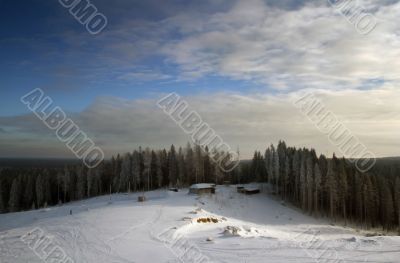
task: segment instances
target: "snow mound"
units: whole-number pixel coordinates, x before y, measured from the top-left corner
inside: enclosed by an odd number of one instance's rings
[[[244,231],[241,228],[233,226],[227,226],[223,232],[222,234],[226,237],[241,236],[240,233],[240,232]]]

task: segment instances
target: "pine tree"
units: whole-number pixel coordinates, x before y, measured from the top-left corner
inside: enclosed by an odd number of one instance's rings
[[[156,183],[158,188],[161,188],[163,184],[163,168],[162,170],[163,164],[163,155],[161,150],[158,154],[157,163],[156,178]]]
[[[396,206],[397,220],[399,236],[400,234],[400,177],[396,177],[395,182],[395,198]]]
[[[321,205],[320,199],[321,193],[321,173],[320,168],[318,163],[316,163],[314,167],[314,210],[316,215],[319,216],[320,212],[319,213],[319,208]]]
[[[162,178],[163,180],[162,185],[164,186],[168,186],[169,184],[169,165],[168,154],[166,150],[164,149],[163,149],[160,156],[161,160]]]
[[[119,160],[119,156],[118,154],[116,158],[113,156],[111,160],[111,173],[114,175],[111,181],[112,185],[113,192],[119,192],[120,183],[119,182],[119,176],[118,176],[120,173]]]
[[[63,202],[66,203],[67,199],[67,195],[69,190],[70,183],[71,177],[70,179],[71,175],[69,170],[66,166],[64,169],[63,179],[62,177],[63,198]]]
[[[299,204],[300,202],[300,185],[300,174],[301,168],[300,155],[299,151],[296,150],[293,157],[292,166],[293,173],[294,179],[294,188],[293,195],[292,199],[293,199],[295,203]]]
[[[190,144],[188,142],[185,150],[185,172],[187,176],[187,181],[188,185],[190,185],[194,183],[196,179],[195,176],[195,175],[194,154]]]
[[[20,177],[16,177],[18,178],[14,178],[10,191],[9,206],[10,213],[11,212],[16,212],[20,210],[21,208],[21,195],[22,197],[21,190],[21,182]]]
[[[273,165],[273,170],[274,175],[275,189],[278,195],[279,193],[280,195],[280,188],[279,190],[280,180],[280,171],[281,171],[280,167],[280,163],[278,151],[276,151],[274,152]]]
[[[25,187],[23,197],[23,202],[24,208],[28,209],[31,208],[32,204],[34,201],[35,183],[35,176],[33,175],[28,175],[24,177],[25,185]]]
[[[266,183],[272,180],[272,166],[271,161],[272,163],[272,157],[271,150],[272,149],[268,148],[267,149],[265,152],[264,159],[265,167],[267,175]]]
[[[46,208],[47,206],[52,204],[52,194],[51,189],[52,191],[50,180],[50,175],[48,170],[46,168],[43,172],[44,186],[44,199],[45,203],[44,204]]]
[[[307,203],[308,213],[311,214],[312,214],[313,206],[313,201],[314,195],[313,197],[314,185],[314,170],[313,157],[310,153],[307,159],[307,166],[306,164],[307,170],[306,174],[307,194]]]
[[[290,183],[290,178],[291,170],[290,163],[290,159],[288,155],[285,155],[285,161],[284,159],[285,167],[283,181],[283,197],[285,201],[288,199],[288,195]]]
[[[132,176],[132,159],[130,154],[128,153],[126,153],[123,157],[122,159],[120,176],[119,183],[119,191],[122,192],[127,192],[128,190],[128,185]]]
[[[43,206],[45,202],[45,198],[44,179],[42,174],[39,174],[36,180],[35,188],[36,192],[36,197],[37,207],[39,208]]]
[[[170,186],[176,185],[177,183],[178,166],[175,148],[174,145],[172,145],[170,150],[168,159],[169,161],[169,177],[168,175]]]
[[[178,187],[180,187],[184,184],[185,184],[186,179],[185,181],[186,173],[185,175],[186,170],[185,165],[184,156],[182,148],[179,148],[178,157],[178,180],[179,182]],[[207,169],[208,173],[207,172],[207,176],[211,176],[209,174],[209,170],[211,169]],[[207,165],[211,165],[209,163],[209,159],[206,160],[208,160]]]
[[[196,183],[205,182],[204,175],[204,165],[203,154],[201,148],[198,144],[195,144],[194,155],[194,159],[195,177],[195,181]],[[214,156],[213,158],[216,159],[218,158]]]
[[[132,163],[133,169],[133,175],[134,191],[136,191],[140,188],[141,180],[142,176],[140,175],[142,174],[141,167],[141,163],[140,165],[141,159],[140,154],[138,151],[134,151],[132,155],[132,159],[133,165]]]
[[[328,161],[328,168],[327,175],[326,188],[328,192],[329,196],[329,206],[330,216],[332,219],[336,219],[336,215],[337,197],[337,184],[336,175],[337,177],[336,168],[336,159],[334,155],[333,159],[329,160]]]
[[[6,212],[7,207],[6,206],[5,199],[4,201],[5,196],[4,198],[4,192],[5,190],[3,181],[1,176],[2,176],[0,173],[0,213],[2,213]]]
[[[152,166],[151,168],[152,161],[152,157],[151,152],[149,148],[146,148],[143,155],[144,163],[144,172],[143,170],[144,176],[145,188],[148,190],[150,190],[151,178]]]
[[[395,217],[393,199],[392,193],[389,186],[387,181],[385,179],[381,179],[383,180],[382,185],[382,200],[383,220],[383,224],[386,230],[390,230],[392,228]]]
[[[373,227],[375,222],[376,205],[376,193],[375,188],[372,183],[371,180],[371,176],[369,175],[365,175],[364,178],[363,193],[364,203],[363,207],[364,211],[364,215],[363,215],[365,222],[365,227],[367,228],[371,226]]]
[[[86,183],[87,183],[86,173],[85,175],[84,168],[80,166],[78,167],[77,168],[77,185],[76,189],[77,191],[76,196],[78,200],[84,199],[85,197],[87,187]]]
[[[280,189],[281,193],[281,195],[284,188],[284,181],[285,171],[285,167],[286,149],[287,151],[286,143],[283,141],[279,141],[277,148],[277,152],[278,164],[279,167],[276,169],[280,170],[278,172],[278,188]]]
[[[347,197],[348,189],[347,176],[347,172],[345,166],[345,161],[346,160],[342,159],[339,161],[338,178],[338,188],[340,189],[338,197],[340,201],[340,206],[342,209],[342,216],[345,221],[345,225],[347,222]]]
[[[87,191],[86,195],[87,197],[91,197],[92,195],[92,190],[93,192],[92,188],[94,184],[94,182],[93,169],[88,169],[87,175],[86,177],[87,181],[86,183],[87,187]]]
[[[301,157],[300,176],[300,194],[301,198],[300,201],[302,209],[305,211],[307,207],[307,179],[306,160],[306,156],[305,158],[306,153],[304,152],[303,152]]]
[[[150,170],[150,189],[153,189],[155,184],[154,181],[156,180],[158,172],[158,162],[156,153],[153,151],[151,151],[151,155]]]

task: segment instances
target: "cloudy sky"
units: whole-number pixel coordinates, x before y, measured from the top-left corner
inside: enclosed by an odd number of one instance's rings
[[[108,18],[108,26],[99,35],[91,35],[58,1],[44,0],[0,0],[0,157],[70,157],[71,153],[20,101],[20,97],[37,87],[43,89],[109,156],[117,152],[123,153],[139,146],[168,147],[172,144],[184,146],[190,138],[156,106],[157,100],[172,92],[180,94],[225,141],[234,148],[239,147],[243,158],[249,158],[255,149],[263,150],[268,145],[284,138],[290,146],[313,147],[320,153],[330,155],[338,150],[292,103],[306,92],[312,92],[377,156],[400,156],[400,23],[400,0],[374,0],[354,1],[362,14],[369,14],[378,23],[369,34],[361,34],[353,21],[325,0],[135,0],[94,0],[90,1]]]

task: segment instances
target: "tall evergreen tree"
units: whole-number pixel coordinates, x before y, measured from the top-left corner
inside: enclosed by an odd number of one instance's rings
[[[177,183],[178,165],[176,153],[174,145],[172,145],[170,150],[168,158],[169,164],[169,176],[168,174],[169,182],[170,186],[178,184]]]
[[[347,222],[347,198],[348,190],[347,173],[345,165],[346,160],[342,159],[340,161],[339,159],[338,179],[338,186],[337,184],[338,189],[340,189],[338,192],[338,199],[340,200],[340,204],[342,212],[342,216],[345,221],[345,225]]]
[[[45,184],[43,175],[40,173],[37,178],[36,181],[35,187],[36,193],[36,197],[37,207],[39,208],[43,206],[45,202],[45,190],[44,186]]]
[[[382,197],[381,201],[382,205],[382,211],[383,225],[386,230],[390,230],[392,228],[395,217],[393,200],[392,191],[391,191],[387,181],[384,179],[382,179]]]
[[[5,190],[3,181],[1,176],[1,172],[0,174],[0,213],[3,213],[7,211],[7,208],[5,200],[5,193],[4,195]]]
[[[63,199],[64,204],[67,200],[67,198],[69,190],[71,178],[71,174],[69,169],[66,166],[64,169],[63,179],[62,177]]]
[[[79,166],[75,169],[77,169],[76,174],[77,172],[77,185],[76,189],[77,191],[76,196],[78,200],[84,199],[85,197],[87,186],[87,180],[86,175],[82,166]]]
[[[186,149],[186,161],[185,161],[187,180],[189,185],[190,185],[196,182],[196,174],[194,157],[194,153],[191,147],[190,143],[187,143]]]
[[[21,195],[22,197],[21,188],[21,181],[19,176],[16,178],[14,178],[10,191],[10,195],[9,204],[8,204],[10,212],[16,212],[20,210],[21,208]]]
[[[25,187],[23,197],[23,204],[24,208],[28,209],[33,207],[34,209],[34,202],[35,184],[35,176],[33,175],[28,175],[24,177],[25,183]]]
[[[395,194],[396,210],[397,218],[398,230],[400,236],[400,178],[398,175],[395,180]]]
[[[328,192],[329,198],[329,205],[330,217],[335,220],[336,216],[337,196],[337,182],[336,163],[336,159],[334,155],[333,159],[329,160],[328,161],[327,178],[326,182],[326,186],[325,186]]]
[[[178,161],[177,159],[178,165],[178,187],[180,187],[185,184],[186,180],[185,181],[186,173],[185,175],[186,171],[184,156],[183,149],[181,148],[179,148],[178,155]],[[207,169],[208,171],[210,170],[208,169]]]
[[[306,174],[307,194],[307,205],[308,213],[311,214],[313,210],[313,201],[314,195],[313,197],[314,187],[314,168],[313,157],[311,153],[310,153],[307,158],[307,162],[306,164],[307,170]]]
[[[322,205],[321,200],[320,202],[321,196],[321,177],[322,177],[320,168],[318,163],[316,163],[314,167],[314,210],[316,215],[319,216],[320,212],[319,210]]]

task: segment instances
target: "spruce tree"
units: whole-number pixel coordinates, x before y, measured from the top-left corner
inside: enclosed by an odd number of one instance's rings
[[[301,205],[301,207],[305,212],[307,208],[307,178],[306,159],[306,153],[304,152],[302,152],[301,160],[300,173],[300,193],[301,199],[300,198]]]
[[[14,178],[10,191],[9,206],[8,204],[10,212],[16,212],[20,210],[21,208],[21,185],[20,178],[18,177],[16,178]]]
[[[397,220],[399,236],[400,234],[400,177],[396,177],[395,182],[395,196],[396,208]]]
[[[319,166],[317,162],[314,167],[314,210],[316,215],[319,216],[320,212],[319,211],[321,205],[322,205],[320,201],[321,195],[321,171]]]
[[[172,145],[170,150],[168,158],[169,164],[169,176],[168,174],[169,182],[170,186],[175,186],[177,182],[177,180],[178,166],[176,153],[174,145]]]
[[[34,203],[35,184],[35,176],[30,174],[24,177],[25,181],[25,187],[23,197],[23,203],[25,208],[27,209],[31,208],[33,201]]]
[[[36,199],[37,207],[39,208],[43,206],[45,202],[45,198],[44,179],[42,173],[40,173],[37,178],[36,181],[35,187],[36,195]]]
[[[314,180],[314,176],[313,171],[314,173],[314,168],[313,157],[311,153],[310,153],[307,159],[306,168],[307,172],[306,173],[307,195],[307,205],[308,213],[311,214],[312,214],[313,206],[313,202]]]
[[[342,159],[339,161],[338,176],[338,189],[340,189],[338,192],[338,199],[341,201],[339,202],[342,212],[342,216],[345,221],[345,225],[347,222],[347,198],[348,190],[347,173],[345,165],[346,160]]]
[[[5,198],[4,193],[5,190],[3,181],[0,173],[0,213],[2,213],[6,212],[7,208],[4,198]]]
[[[330,215],[331,219],[335,219],[336,217],[337,195],[337,181],[336,176],[337,178],[335,155],[332,160],[328,160],[328,168],[327,173],[326,188],[328,192],[329,196],[329,207]]]

